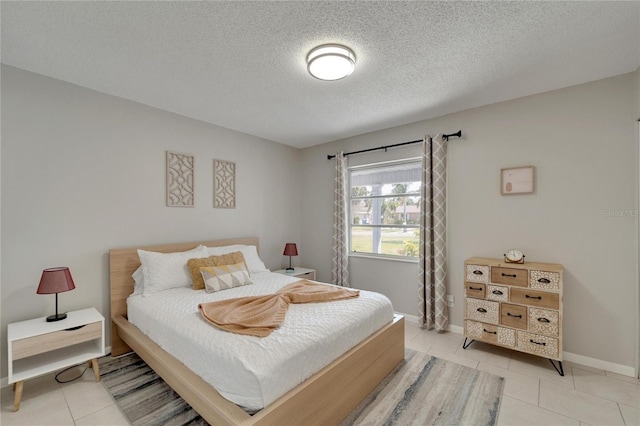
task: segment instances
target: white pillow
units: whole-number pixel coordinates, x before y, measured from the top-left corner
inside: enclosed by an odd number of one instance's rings
[[[143,294],[144,290],[144,274],[141,266],[140,265],[132,275],[132,277],[134,281],[134,290],[133,295]]]
[[[167,253],[162,253],[140,250],[137,251],[139,256],[144,277],[144,284],[143,295],[147,296],[153,293],[173,288],[192,286],[191,274],[187,265],[187,261],[192,258],[203,258],[208,256],[207,249],[205,246],[199,246],[191,250],[183,252]]]
[[[258,255],[256,246],[250,245],[228,245],[230,246],[212,247],[207,247],[208,254],[209,256],[216,255],[216,256],[226,254],[237,251],[241,251],[245,259],[245,261],[249,270],[250,274],[269,271]]]

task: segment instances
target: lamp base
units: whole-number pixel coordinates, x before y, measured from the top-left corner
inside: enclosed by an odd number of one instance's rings
[[[296,269],[292,267],[288,267],[290,268],[286,268],[285,270],[288,271],[293,271]]]
[[[65,313],[59,313],[61,314],[56,314],[46,317],[46,322],[53,322],[65,319],[66,317],[67,319],[67,314]]]

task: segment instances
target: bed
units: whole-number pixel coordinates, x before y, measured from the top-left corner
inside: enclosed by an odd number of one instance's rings
[[[153,341],[127,318],[127,298],[132,294],[134,285],[131,275],[141,265],[136,249],[165,253],[189,250],[201,244],[210,247],[216,247],[237,244],[258,246],[258,238],[245,238],[185,243],[125,249],[114,249],[110,251],[111,316],[112,320],[111,341],[112,357],[134,350],[152,368],[206,420],[212,424],[256,425],[263,424],[337,424],[353,410],[357,405],[404,357],[404,319],[397,315],[381,328],[304,381],[253,415],[223,397],[214,387]]]

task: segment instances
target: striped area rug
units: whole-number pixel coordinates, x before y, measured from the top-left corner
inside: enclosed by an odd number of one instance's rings
[[[500,404],[504,383],[504,378],[407,349],[405,360],[343,421],[341,426],[364,425],[495,425]],[[104,357],[100,359],[101,380],[103,384],[132,425],[208,425],[199,415],[134,353],[117,358]]]
[[[496,425],[504,384],[504,378],[425,354],[407,350],[404,361],[344,420],[341,426],[364,425]]]

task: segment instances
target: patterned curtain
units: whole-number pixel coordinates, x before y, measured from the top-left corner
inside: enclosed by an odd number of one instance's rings
[[[434,328],[439,331],[446,330],[448,325],[448,310],[446,302],[446,144],[442,135],[438,134],[434,139],[426,135],[423,145],[422,160],[422,176],[420,206],[421,210],[420,225],[419,270],[419,307],[420,323],[423,328]]]
[[[342,152],[338,152],[336,156],[334,200],[333,242],[332,279],[333,284],[349,287],[348,256],[348,222],[347,197],[348,193],[347,184],[347,161]]]

